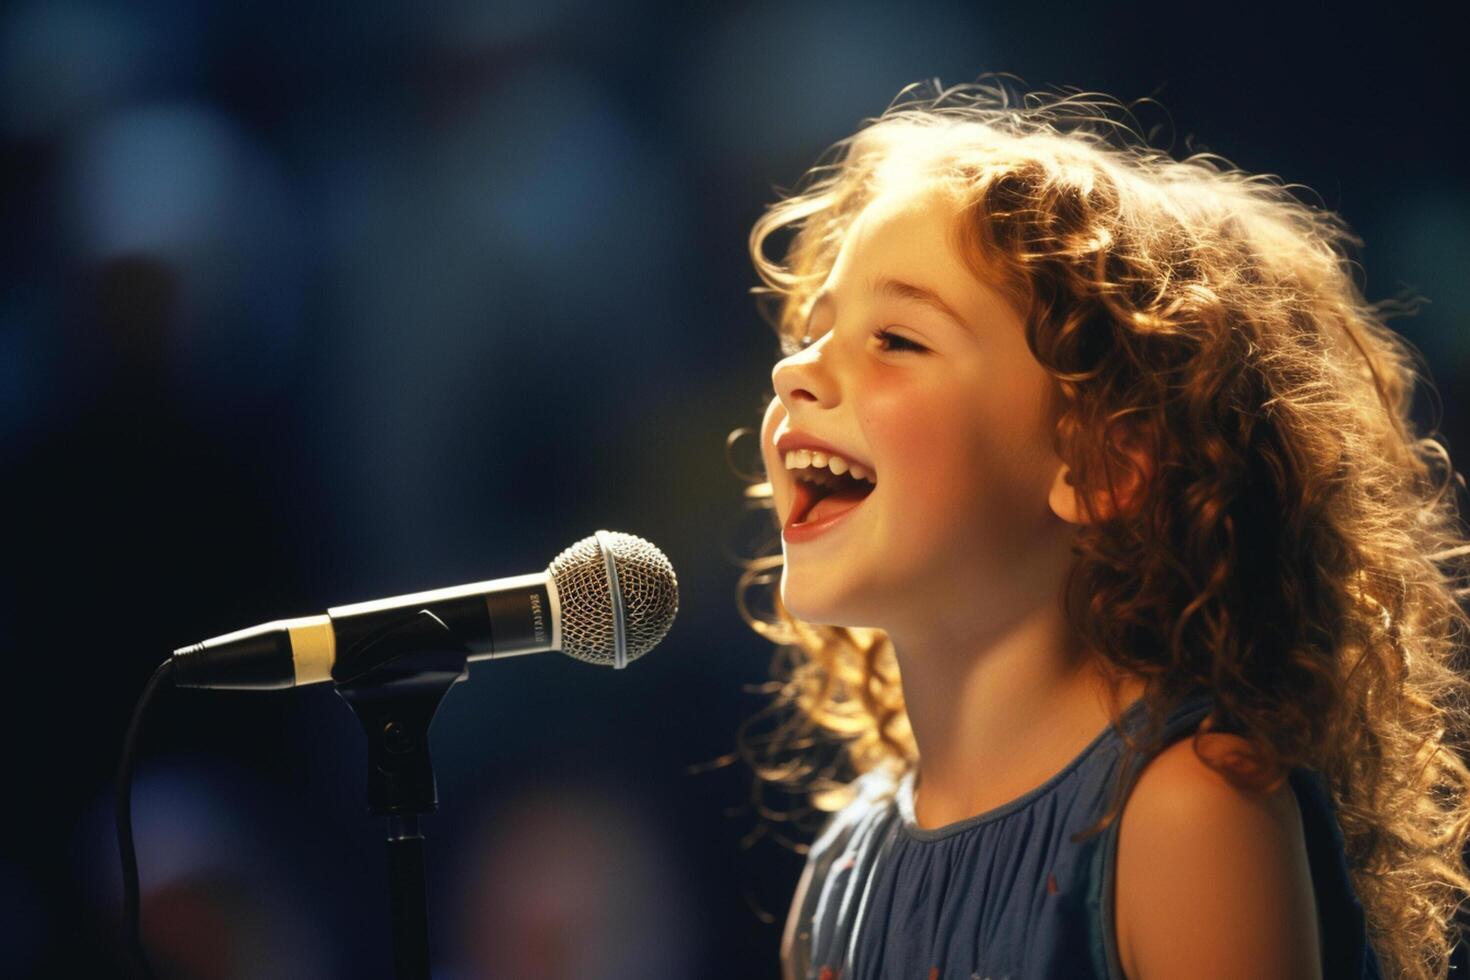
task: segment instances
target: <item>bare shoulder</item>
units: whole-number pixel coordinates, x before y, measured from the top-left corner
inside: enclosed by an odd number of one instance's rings
[[[1120,959],[1129,980],[1173,980],[1177,978],[1308,978],[1321,977],[1316,910],[1300,812],[1293,790],[1285,780],[1268,792],[1240,789],[1198,757],[1188,736],[1156,754],[1139,776],[1123,809],[1119,831],[1115,886],[1115,921]]]

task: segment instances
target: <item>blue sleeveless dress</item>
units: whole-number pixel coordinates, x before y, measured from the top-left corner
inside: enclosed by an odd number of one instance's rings
[[[810,849],[786,924],[780,956],[785,980],[1126,980],[1114,941],[1112,888],[1119,822],[1079,844],[1067,840],[1105,813],[1124,746],[1110,725],[1069,764],[1037,788],[1000,807],[941,828],[919,829],[913,811],[913,774],[878,768],[858,778],[854,800],[830,817]],[[1319,773],[1299,767],[1288,775],[1300,807],[1317,906],[1324,980],[1381,980],[1380,964],[1365,935],[1363,910],[1351,886],[1334,808]],[[1170,715],[1164,728],[1166,745],[1192,732],[1212,706],[1207,693],[1187,698]],[[1145,704],[1138,700],[1122,714],[1123,725],[1141,730]]]

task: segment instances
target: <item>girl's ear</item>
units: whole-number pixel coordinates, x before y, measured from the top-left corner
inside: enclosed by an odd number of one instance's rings
[[[1115,512],[1113,496],[1105,485],[1092,494],[1093,513],[1098,520],[1109,520],[1118,515],[1130,517],[1135,515],[1142,501],[1147,482],[1153,474],[1151,459],[1138,439],[1128,436],[1120,447],[1134,465],[1120,468],[1122,472],[1116,474],[1117,508]],[[1079,524],[1090,523],[1080,503],[1069,466],[1064,462],[1059,464],[1049,493],[1049,505],[1057,516],[1068,523]]]

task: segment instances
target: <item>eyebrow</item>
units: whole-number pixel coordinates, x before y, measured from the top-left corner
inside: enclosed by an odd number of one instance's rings
[[[963,318],[935,291],[906,281],[887,277],[879,277],[873,281],[871,289],[875,295],[918,302],[929,307],[948,319],[967,333],[973,334],[973,330]],[[820,304],[831,301],[831,294],[824,290],[816,296],[809,307],[805,328],[809,334],[811,320]]]
[[[963,318],[933,290],[904,281],[885,277],[877,280],[873,286],[873,292],[878,295],[915,301],[928,306],[949,319],[966,332],[970,332],[970,328]]]

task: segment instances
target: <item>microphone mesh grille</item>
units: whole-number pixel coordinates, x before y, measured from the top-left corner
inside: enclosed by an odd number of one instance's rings
[[[562,632],[562,652],[578,660],[612,667],[615,659],[615,620],[606,563],[596,534],[570,545],[547,566],[559,594]],[[672,564],[656,546],[637,536],[616,532],[603,532],[610,541],[624,608],[626,655],[629,662],[645,654],[665,637],[678,610],[678,587]]]

